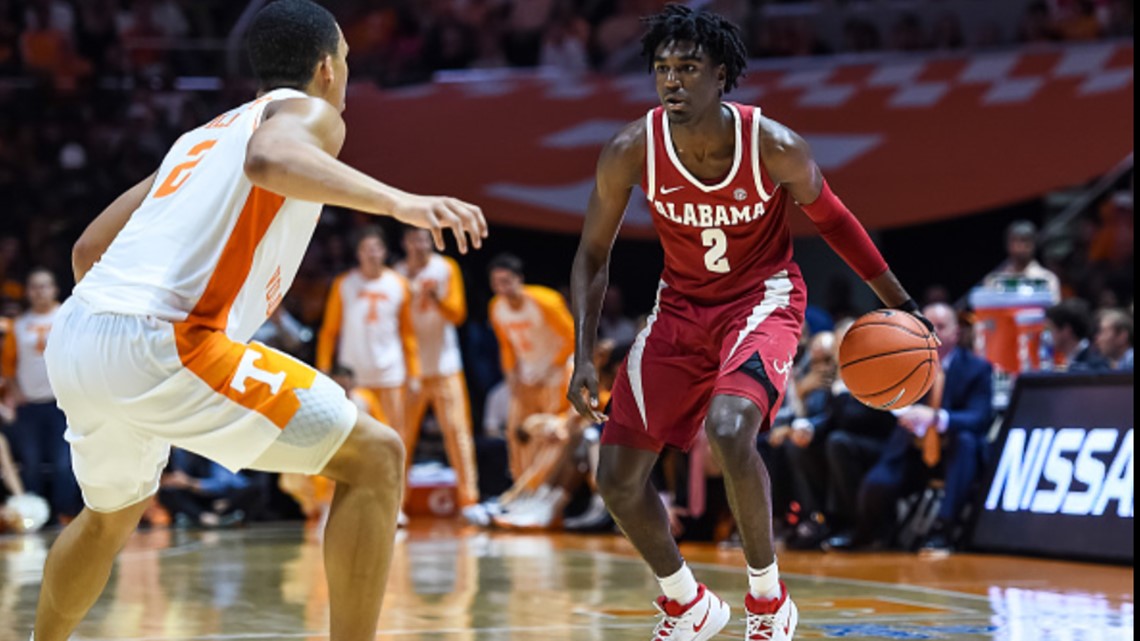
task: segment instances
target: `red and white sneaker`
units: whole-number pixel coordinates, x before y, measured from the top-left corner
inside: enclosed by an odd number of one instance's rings
[[[662,596],[656,601],[656,606],[664,618],[657,624],[652,641],[707,641],[715,637],[729,622],[731,615],[730,607],[722,600],[704,586],[700,584],[697,598],[689,605],[681,605]]]
[[[789,596],[786,586],[781,582],[781,596],[777,599],[756,599],[749,593],[746,598],[747,622],[745,641],[792,641],[798,622],[798,609]]]

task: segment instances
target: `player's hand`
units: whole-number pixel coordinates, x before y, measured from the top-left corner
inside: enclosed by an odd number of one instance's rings
[[[912,316],[913,316],[923,324],[939,345],[942,345],[932,322],[919,311],[910,312]]]
[[[445,230],[450,229],[455,237],[459,251],[464,254],[468,252],[469,242],[477,249],[482,247],[482,239],[488,235],[487,223],[479,207],[454,198],[446,197],[410,195],[398,202],[392,213],[393,217],[402,222],[409,225],[430,230],[433,237],[436,248],[442,252],[445,248]]]
[[[934,324],[928,318],[924,316],[920,307],[911,299],[908,300],[902,304],[895,307],[895,309],[909,313],[921,323],[935,339],[937,345],[942,345],[941,341],[937,334]]]
[[[599,386],[597,373],[594,365],[591,361],[576,362],[567,397],[578,414],[595,423],[604,422],[607,418],[599,409]]]

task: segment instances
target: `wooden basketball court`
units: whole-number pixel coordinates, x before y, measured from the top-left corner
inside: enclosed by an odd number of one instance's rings
[[[652,577],[623,540],[610,536],[489,534],[447,522],[428,522],[401,534],[379,639],[399,641],[648,641],[654,624],[651,602],[658,592]],[[1133,568],[961,554],[943,559],[924,559],[905,554],[849,555],[787,552],[781,555],[782,570],[804,618],[796,639],[999,639],[1003,641],[1122,641],[1133,638]],[[109,588],[79,632],[83,641],[323,640],[328,607],[318,538],[299,526],[273,526],[221,532],[162,530],[139,533],[130,543]],[[0,641],[28,641],[43,561],[51,535],[0,538]],[[740,551],[693,545],[685,553],[700,578],[734,606],[734,622],[718,639],[742,639],[743,562]]]

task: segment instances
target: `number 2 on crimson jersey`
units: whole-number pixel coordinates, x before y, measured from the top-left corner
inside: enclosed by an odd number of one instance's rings
[[[191,159],[175,166],[154,194],[154,198],[162,198],[170,195],[177,191],[188,179],[193,168],[202,160],[204,153],[216,144],[218,140],[205,140],[192,147],[187,154]]]
[[[703,245],[710,248],[705,255],[705,266],[710,272],[719,273],[728,273],[731,269],[728,261],[725,256],[727,251],[727,238],[723,230],[716,228],[710,228],[702,231],[701,237]]]

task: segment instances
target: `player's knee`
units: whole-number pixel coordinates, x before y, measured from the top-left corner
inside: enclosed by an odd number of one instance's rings
[[[99,512],[92,510],[84,510],[76,520],[76,526],[81,527],[84,540],[95,542],[100,548],[118,548],[124,545],[137,526],[140,515],[141,503],[115,512]]]
[[[406,461],[406,448],[398,433],[393,429],[374,421],[362,421],[356,428],[358,432],[352,440],[353,454],[353,463],[343,475],[345,481],[351,485],[398,489],[402,486]]]
[[[596,477],[598,491],[608,506],[612,507],[616,506],[620,507],[624,501],[639,495],[640,486],[638,487],[639,479],[632,474],[624,473],[612,465],[599,465]]]
[[[711,446],[721,455],[726,457],[750,455],[755,448],[755,442],[758,420],[750,414],[731,404],[718,404],[714,403],[706,417],[705,430]]]

